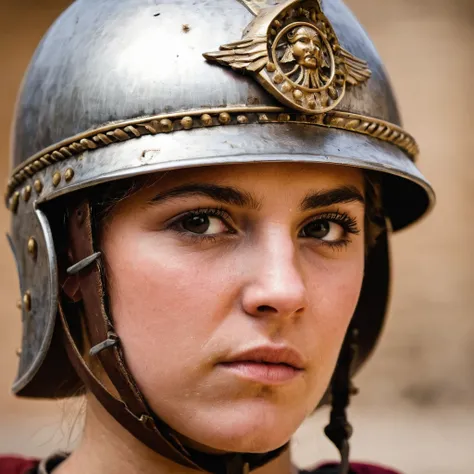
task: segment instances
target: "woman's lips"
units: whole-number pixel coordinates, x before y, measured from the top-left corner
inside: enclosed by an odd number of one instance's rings
[[[284,364],[279,364],[251,361],[238,361],[234,362],[228,362],[220,364],[222,367],[239,376],[252,381],[268,385],[281,384],[292,380],[303,372],[303,370]]]
[[[274,345],[266,345],[251,348],[235,353],[219,363],[220,366],[237,375],[246,379],[265,384],[281,384],[290,381],[304,372],[306,362],[302,355],[296,350],[288,346]]]

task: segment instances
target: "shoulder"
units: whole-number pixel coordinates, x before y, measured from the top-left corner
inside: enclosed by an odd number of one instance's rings
[[[398,471],[395,471],[386,467],[370,464],[355,463],[351,463],[351,474],[403,474]],[[306,471],[302,474],[330,474],[337,472],[337,464],[326,464],[313,471]]]
[[[0,474],[25,474],[32,469],[37,467],[39,461],[33,459],[25,458],[10,456],[0,456]]]

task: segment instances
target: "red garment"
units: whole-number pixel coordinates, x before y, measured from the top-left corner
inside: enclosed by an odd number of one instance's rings
[[[400,473],[392,470],[385,467],[374,465],[365,464],[359,463],[351,463],[351,473],[356,474],[400,474]],[[328,464],[322,467],[338,466],[335,464]]]
[[[28,459],[16,457],[0,457],[0,474],[25,474],[34,468],[36,468],[39,462],[38,460]]]

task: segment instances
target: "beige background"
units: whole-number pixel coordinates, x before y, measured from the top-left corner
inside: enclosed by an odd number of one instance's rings
[[[438,192],[438,207],[423,223],[396,236],[393,245],[395,281],[390,316],[383,339],[373,359],[356,381],[362,390],[350,412],[355,431],[353,442],[354,457],[387,463],[414,474],[472,474],[474,470],[474,284],[472,245],[474,241],[474,175],[472,168],[474,145],[474,92],[474,2],[470,0],[350,0],[349,4],[365,26],[385,60],[400,101],[406,128],[418,138],[422,152],[420,164]],[[78,405],[15,400],[8,392],[16,370],[15,350],[19,345],[21,331],[19,314],[14,304],[19,297],[14,263],[4,238],[0,242],[0,299],[2,303],[0,341],[0,453],[15,452],[31,455],[43,455],[55,449],[74,445],[69,426],[79,411]],[[55,16],[69,3],[65,0],[0,0],[0,174],[5,182],[8,171],[8,137],[15,95],[24,70],[37,42]],[[336,455],[321,433],[328,412],[320,412],[302,428],[295,442],[296,459],[302,464]],[[1,227],[7,232],[9,214],[0,206]]]

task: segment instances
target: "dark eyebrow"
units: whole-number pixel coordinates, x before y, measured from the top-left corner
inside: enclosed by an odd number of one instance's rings
[[[157,195],[151,200],[152,203],[161,202],[176,197],[202,196],[211,198],[219,202],[240,207],[247,207],[253,209],[259,209],[261,204],[256,198],[249,193],[229,186],[225,186],[210,184],[193,183],[195,184],[187,184],[173,188]]]
[[[365,200],[359,189],[354,186],[345,186],[325,191],[318,191],[309,193],[303,200],[300,206],[301,211],[305,211],[317,208],[325,207],[336,204],[354,202],[359,202],[365,205]]]

